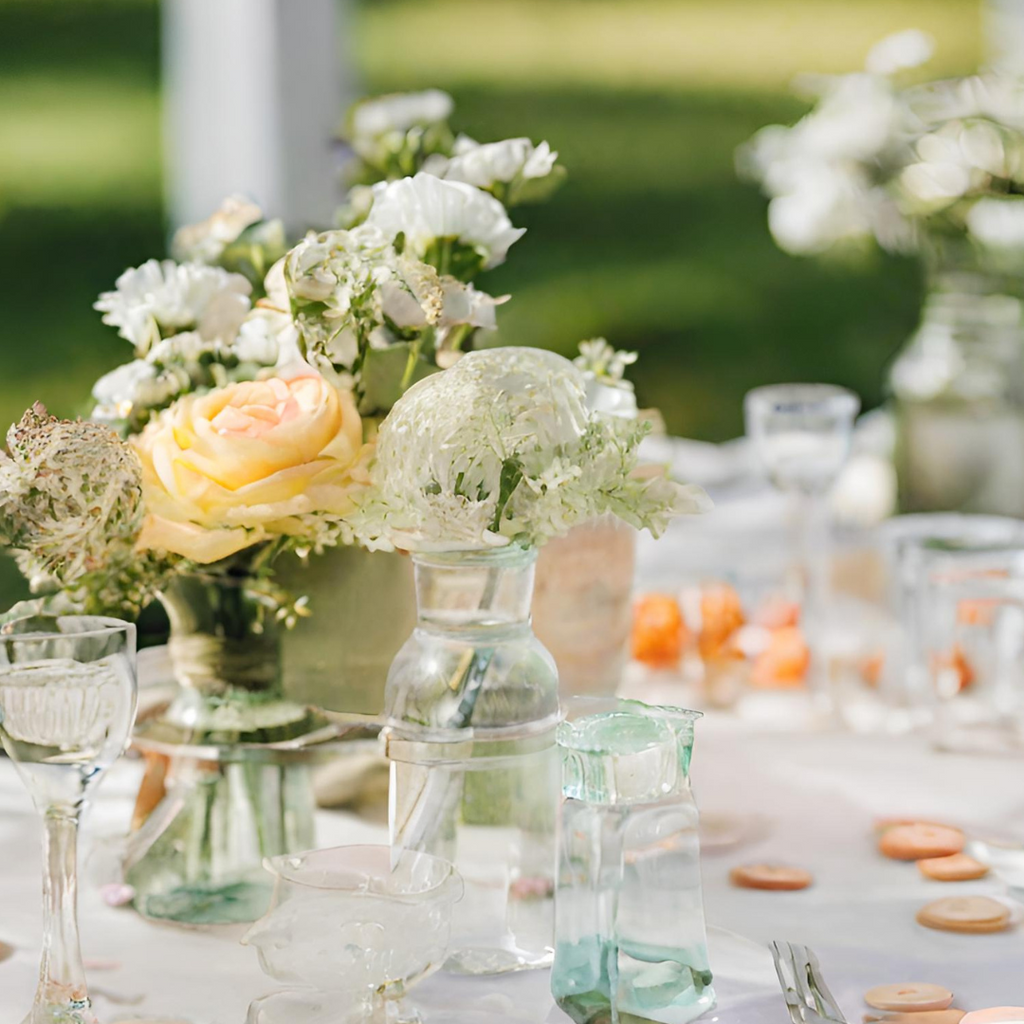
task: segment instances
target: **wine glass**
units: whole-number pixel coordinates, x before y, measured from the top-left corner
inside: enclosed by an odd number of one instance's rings
[[[759,460],[777,490],[797,496],[801,506],[800,553],[805,586],[802,617],[811,654],[810,683],[812,696],[821,711],[832,711],[822,644],[829,592],[830,552],[831,545],[826,496],[849,457],[855,419],[861,405],[858,397],[846,388],[825,384],[782,384],[761,387],[748,392],[744,402],[746,429]]]
[[[128,741],[136,710],[135,627],[116,618],[72,616],[33,616],[8,622],[0,630],[0,741],[26,785],[44,821],[43,850],[44,934],[39,984],[33,1007],[23,1024],[94,1024],[79,943],[77,920],[77,834],[80,817],[89,794],[106,768],[120,756]]]

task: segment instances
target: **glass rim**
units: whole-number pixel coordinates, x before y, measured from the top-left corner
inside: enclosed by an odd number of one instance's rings
[[[813,411],[821,409],[830,404],[838,404],[838,411],[856,414],[861,405],[860,397],[851,389],[838,385],[823,383],[798,383],[794,382],[759,386],[747,392],[744,398],[744,406],[747,411],[755,410],[759,412],[765,408],[782,412]]]
[[[121,632],[129,636],[134,636],[136,632],[136,625],[128,621],[109,616],[102,616],[69,614],[54,616],[59,621],[63,619],[88,620],[97,624],[95,628],[66,633],[44,630],[22,633],[7,633],[7,626],[34,616],[28,615],[13,619],[0,626],[0,642],[6,643],[28,641],[38,642],[43,641],[101,637]]]
[[[557,744],[560,748],[586,754],[606,752],[606,748],[574,741],[579,735],[578,725],[591,716],[585,713],[588,707],[595,708],[593,714],[619,714],[663,723],[671,729],[675,726],[683,726],[692,731],[684,738],[687,743],[692,742],[692,732],[694,723],[704,716],[703,712],[675,706],[647,704],[636,699],[577,695],[562,703],[561,718],[556,731]],[[571,717],[566,713],[575,709],[582,710],[584,714]]]
[[[457,550],[414,551],[409,553],[415,564],[441,568],[458,567],[498,567],[520,564],[525,565],[536,560],[539,551],[534,547],[525,547],[514,542],[490,548],[480,548]]]
[[[375,855],[382,853],[386,855],[389,868],[387,874],[379,877],[389,877],[394,869],[390,861],[392,848],[386,844],[358,843],[341,845],[266,858],[262,861],[264,868],[277,879],[305,888],[326,892],[345,893],[351,897],[385,899],[394,901],[417,902],[456,882],[461,883],[461,876],[452,862],[444,858],[418,850],[403,850],[401,856],[427,860],[443,867],[441,877],[434,883],[412,892],[378,892],[305,880],[295,874],[299,869],[288,870],[290,861],[315,855],[335,855],[342,853],[355,855],[369,851]]]

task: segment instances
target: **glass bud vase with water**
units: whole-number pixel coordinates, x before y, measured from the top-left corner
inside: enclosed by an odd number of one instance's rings
[[[559,715],[557,674],[552,657],[532,633],[530,618],[535,552],[514,546],[491,551],[414,555],[419,623],[391,666],[386,688],[387,750],[391,764],[389,829],[395,857],[409,850],[425,852],[453,862],[465,881],[465,897],[455,908],[447,970],[473,974],[498,973],[548,965],[552,956],[554,840],[558,787],[558,763],[555,733]]]
[[[699,860],[698,813],[688,781],[694,723],[700,713],[674,708],[651,707],[638,702],[579,698],[572,701],[557,734],[562,766],[562,795],[557,876],[556,947],[551,983],[556,1003],[578,1024],[686,1024],[716,1004],[707,952]]]

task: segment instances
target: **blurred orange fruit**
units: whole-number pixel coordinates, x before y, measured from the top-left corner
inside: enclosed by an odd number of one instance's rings
[[[679,663],[688,634],[678,601],[672,596],[654,593],[641,596],[634,604],[632,639],[632,654],[636,660],[654,667],[671,667]]]
[[[751,673],[751,685],[762,688],[788,688],[802,686],[810,664],[810,652],[802,633],[797,627],[788,627],[772,631],[770,644],[754,661]]]
[[[744,625],[745,619],[739,595],[733,587],[724,583],[713,583],[703,588],[701,594],[701,630],[698,640],[698,645],[702,658],[707,659],[722,654],[728,641],[739,628]]]

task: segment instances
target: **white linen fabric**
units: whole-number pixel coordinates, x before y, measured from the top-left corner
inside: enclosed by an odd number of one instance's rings
[[[973,836],[1010,835],[1024,827],[1024,792],[1015,782],[1020,766],[1014,760],[935,754],[919,739],[755,732],[732,719],[711,715],[697,726],[693,784],[707,822],[736,822],[751,837],[745,842],[705,850],[704,879],[711,959],[720,1008],[707,1019],[724,1024],[784,1024],[787,1018],[765,945],[772,938],[803,942],[817,950],[827,980],[852,1023],[862,1020],[862,993],[877,983],[931,981],[954,990],[957,1006],[967,1009],[1024,1002],[1021,963],[1024,941],[1018,928],[999,935],[958,935],[927,930],[915,923],[915,911],[932,899],[957,893],[1005,894],[997,878],[953,885],[923,880],[913,865],[884,860],[876,851],[873,824],[877,817],[904,816],[937,819],[964,826]],[[130,910],[107,908],[99,897],[99,884],[112,878],[117,836],[126,827],[140,770],[137,762],[120,763],[99,790],[86,822],[82,846],[81,929],[97,1011],[104,1024],[162,1018],[192,1024],[242,1024],[249,1001],[274,989],[274,983],[261,974],[253,951],[237,944],[242,930],[190,931],[148,924]],[[40,934],[39,820],[9,761],[0,763],[0,940],[16,947],[14,958],[0,964],[0,1023],[19,1021],[28,1010],[36,982]],[[565,1022],[547,992],[547,972],[529,972],[498,979],[469,979],[437,974],[415,990],[413,1000],[428,1022],[487,1024],[491,1021]],[[813,871],[816,884],[802,893],[776,893],[734,889],[726,879],[732,865],[766,861],[791,863]],[[385,841],[385,828],[342,813],[322,812],[318,820],[320,845]]]

